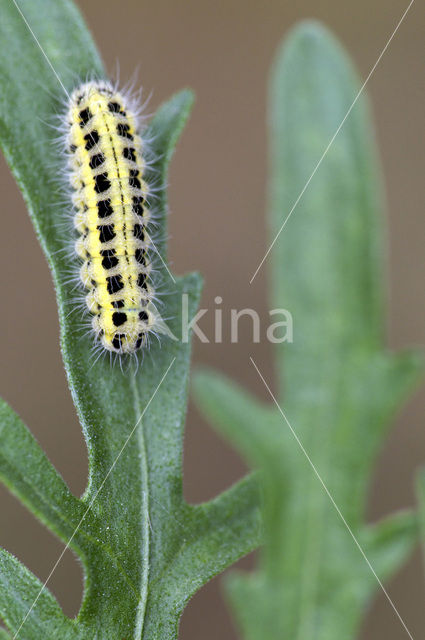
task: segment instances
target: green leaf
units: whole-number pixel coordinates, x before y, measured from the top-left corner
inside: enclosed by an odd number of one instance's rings
[[[4,550],[0,549],[0,615],[9,629],[14,635],[19,631],[19,637],[23,640],[40,640],[40,638],[84,638],[77,631],[73,622],[64,616],[58,604],[47,588],[42,589],[42,583],[15,558]]]
[[[66,230],[67,212],[57,193],[65,162],[55,146],[52,125],[74,87],[89,76],[104,77],[103,66],[90,35],[74,5],[69,0],[21,0],[19,6],[54,69],[54,73],[13,2],[0,0],[2,18],[0,26],[0,139],[4,152],[23,194],[52,272],[58,302],[62,351],[68,380],[87,444],[89,460],[89,484],[81,501],[74,498],[19,420],[3,404],[0,416],[5,449],[0,458],[2,478],[36,515],[66,541],[74,533],[70,544],[82,559],[85,576],[84,600],[76,623],[65,628],[76,633],[73,637],[112,639],[123,638],[166,640],[176,638],[178,619],[184,603],[203,582],[253,548],[258,541],[258,490],[251,480],[241,484],[209,505],[189,507],[182,496],[182,443],[186,406],[191,344],[166,337],[146,351],[139,367],[127,360],[112,367],[108,358],[93,359],[91,336],[84,335],[81,313],[74,303],[74,285],[69,282],[69,271],[76,257],[68,250],[70,229]],[[157,248],[154,265],[168,292],[160,311],[175,336],[181,337],[182,297],[187,296],[189,318],[195,313],[202,283],[197,273],[175,279],[166,266],[167,170],[171,155],[191,109],[193,95],[185,89],[162,106],[147,128],[146,136],[151,142],[147,179],[153,181],[158,192],[153,208],[158,225]],[[41,635],[30,617],[24,631],[52,640],[59,635],[46,627]],[[39,603],[42,619],[49,617],[52,605],[44,591]],[[1,577],[5,580],[15,571],[17,583],[12,599],[18,598],[20,568],[12,564]],[[228,545],[217,553],[217,537],[228,539]],[[23,593],[25,606],[30,602],[35,586]],[[29,462],[17,459],[16,451],[23,450]],[[30,486],[29,473],[37,479],[37,487]]]
[[[260,510],[260,498],[257,478],[252,476],[242,480],[210,503],[189,507],[184,518],[176,523],[181,531],[182,545],[175,557],[171,558],[163,572],[159,574],[149,595],[145,634],[146,638],[177,638],[178,622],[182,612],[190,597],[206,582],[239,558],[253,550],[260,544],[262,537]],[[173,611],[174,615],[169,617],[168,611]]]
[[[419,525],[417,514],[412,511],[406,510],[387,517],[375,524],[366,526],[362,532],[361,541],[366,554],[371,563],[381,580],[385,580],[393,575],[396,570],[406,561],[418,539],[418,529]],[[374,576],[370,573],[370,580],[374,581]]]
[[[416,489],[418,508],[418,519],[420,538],[422,549],[422,553],[425,554],[425,471],[423,468],[418,471],[416,478]]]
[[[271,303],[275,306],[283,305],[291,311],[296,334],[294,341],[287,349],[277,346],[276,351],[282,384],[290,401],[298,404],[298,393],[309,393],[308,386],[321,393],[313,362],[320,358],[323,369],[322,386],[329,387],[328,370],[335,371],[335,360],[348,351],[367,352],[381,347],[383,330],[382,244],[381,223],[382,206],[381,187],[367,100],[364,93],[356,103],[319,166],[323,154],[356,98],[360,83],[347,56],[331,34],[315,23],[307,23],[293,31],[277,54],[270,86],[270,140],[271,154],[270,217],[272,237],[278,232],[305,185],[317,166],[317,170],[279,237],[270,255],[271,273]]]
[[[382,282],[381,186],[367,102],[363,94],[347,116],[361,85],[340,44],[319,24],[305,23],[294,30],[279,50],[273,72],[270,91],[271,178],[270,183],[270,244],[279,233],[268,259],[271,270],[271,307],[288,309],[293,316],[294,343],[274,345],[273,350],[278,377],[276,397],[266,407],[220,376],[205,372],[198,375],[194,391],[202,410],[221,433],[231,440],[252,467],[261,469],[265,540],[257,571],[252,575],[232,574],[226,584],[235,615],[246,640],[348,640],[356,636],[364,610],[379,585],[352,536],[358,541],[380,579],[388,579],[405,560],[415,541],[416,523],[411,514],[400,514],[372,527],[365,524],[365,506],[373,465],[394,414],[424,374],[424,357],[417,353],[388,354],[384,346],[384,293]],[[263,385],[261,362],[257,362],[259,385]]]
[[[79,501],[70,493],[68,488],[37,443],[32,435],[14,412],[8,407],[4,401],[0,400],[0,477],[6,486],[43,522],[54,531],[65,541],[69,539],[83,514],[83,508]]]
[[[258,465],[270,458],[283,436],[283,431],[281,423],[275,421],[275,413],[265,405],[261,405],[244,390],[227,378],[209,370],[197,371],[193,386],[197,401],[204,412],[212,422],[244,455],[252,465]],[[258,427],[261,422],[261,431]],[[279,464],[283,461],[279,458]]]
[[[259,489],[259,483],[256,474],[251,474],[210,502],[192,507],[192,514],[193,520],[191,540],[188,541],[188,546],[197,564],[196,582],[199,586],[214,576],[229,565],[229,556],[235,561],[241,556],[241,551],[246,554],[254,550],[262,542],[262,524],[260,514],[261,497]],[[195,585],[192,585],[192,593],[195,593]],[[190,555],[185,550],[185,556]]]

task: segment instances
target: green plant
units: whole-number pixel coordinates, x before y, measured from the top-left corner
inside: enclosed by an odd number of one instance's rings
[[[366,606],[379,586],[371,566],[382,581],[387,580],[405,560],[417,538],[417,518],[413,511],[400,512],[372,525],[365,522],[365,503],[374,461],[389,428],[391,417],[424,373],[423,356],[410,351],[395,356],[385,350],[383,335],[384,317],[380,215],[382,206],[376,156],[366,100],[363,95],[347,118],[271,252],[271,307],[290,309],[294,322],[294,344],[274,346],[276,401],[265,406],[218,373],[203,371],[195,379],[195,393],[198,403],[213,425],[235,445],[251,466],[261,469],[264,504],[265,545],[255,574],[233,574],[226,582],[226,591],[246,640],[349,640],[355,636]],[[334,38],[317,24],[304,24],[294,31],[278,54],[271,82],[270,113],[271,169],[269,219],[271,240],[275,237],[355,98],[360,84],[347,58]],[[369,567],[353,536],[370,563]]]
[[[64,217],[51,167],[58,164],[53,142],[54,132],[46,125],[59,110],[63,95],[59,83],[12,1],[1,0],[0,43],[0,140],[7,159],[25,199],[39,239],[51,269],[58,300],[62,352],[70,389],[82,426],[89,454],[89,483],[83,498],[74,497],[20,419],[3,401],[0,405],[0,478],[37,517],[73,549],[83,563],[85,578],[84,600],[77,620],[66,618],[51,593],[17,559],[0,549],[0,615],[10,632],[23,640],[55,639],[114,640],[125,638],[166,640],[177,637],[178,620],[189,597],[210,578],[260,543],[258,488],[254,478],[246,478],[213,501],[192,507],[182,499],[182,442],[190,352],[190,345],[165,340],[161,348],[154,346],[137,371],[111,367],[107,359],[91,360],[91,338],[81,333],[81,313],[73,306],[73,285],[69,283],[65,235],[59,223]],[[68,0],[21,0],[20,6],[66,90],[71,91],[77,80],[95,72],[101,78],[105,73],[96,48],[75,6]],[[191,91],[182,91],[161,107],[148,126],[156,160],[152,170],[161,186],[165,187],[168,162],[192,105]],[[179,335],[181,293],[189,294],[190,314],[195,312],[201,285],[198,274],[178,278],[174,293],[167,301],[167,315],[174,317],[170,329]],[[166,214],[167,206],[164,187],[159,197],[159,251],[165,260]],[[5,631],[0,631],[0,637],[9,637]]]

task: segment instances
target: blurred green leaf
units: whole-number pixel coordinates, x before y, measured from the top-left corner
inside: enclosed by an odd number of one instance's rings
[[[419,526],[420,538],[422,550],[422,555],[425,556],[425,469],[421,468],[417,474],[416,481],[416,490],[418,506],[418,512]]]
[[[391,577],[396,570],[400,567],[418,540],[419,526],[417,513],[407,510],[389,516],[375,524],[364,527],[362,533],[361,544],[374,569],[381,580],[385,580]],[[376,582],[376,578],[370,572],[371,587]]]
[[[103,66],[90,35],[73,3],[67,0],[20,0],[19,5],[61,82],[57,79],[12,1],[0,0],[0,142],[27,204],[39,238],[52,271],[58,301],[62,351],[69,384],[86,439],[89,458],[89,484],[80,501],[72,495],[21,422],[3,403],[0,408],[0,475],[7,485],[41,520],[67,542],[75,529],[71,544],[82,560],[86,578],[83,604],[75,624],[64,617],[50,594],[45,590],[19,633],[19,638],[77,638],[111,640],[126,638],[169,640],[177,637],[178,620],[189,597],[207,580],[258,544],[258,490],[249,480],[208,504],[194,507],[186,504],[182,494],[182,443],[187,397],[190,345],[165,338],[146,352],[138,370],[129,362],[113,367],[105,357],[93,361],[91,338],[83,333],[81,313],[74,303],[75,292],[70,281],[69,231],[66,227],[67,209],[59,200],[58,185],[65,163],[52,142],[56,134],[50,126],[66,101],[66,96],[78,83],[92,76],[105,77]],[[147,178],[154,181],[159,193],[154,208],[159,227],[158,249],[165,262],[167,167],[194,100],[189,90],[178,93],[162,106],[150,123],[145,136],[151,140],[152,161]],[[1,614],[12,632],[20,625],[39,587],[38,580],[4,551],[0,581],[13,587],[6,594]],[[158,255],[155,266],[168,291],[162,311],[175,335],[180,335],[182,293],[188,294],[190,316],[195,312],[201,288],[201,278],[195,273],[173,281]],[[226,544],[218,551],[219,538]]]
[[[362,96],[353,108],[291,216],[287,217],[357,95],[360,83],[339,43],[322,27],[312,22],[297,26],[278,53],[272,76],[270,99],[271,178],[270,183],[270,242],[281,232],[269,256],[271,271],[271,308],[287,308],[293,316],[294,343],[273,345],[277,377],[277,400],[289,424],[273,403],[262,405],[220,375],[203,371],[195,379],[195,397],[212,424],[235,445],[252,467],[261,469],[264,503],[265,544],[256,573],[231,575],[226,585],[235,614],[246,640],[348,640],[356,636],[365,608],[379,585],[289,428],[290,423],[343,516],[380,578],[389,579],[407,557],[416,539],[417,521],[411,513],[398,514],[377,525],[365,524],[365,506],[373,465],[390,425],[391,418],[424,374],[423,356],[413,352],[391,355],[384,348],[384,297],[382,282],[381,201],[380,178],[366,98]]]

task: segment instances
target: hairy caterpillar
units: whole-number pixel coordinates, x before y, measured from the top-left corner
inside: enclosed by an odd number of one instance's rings
[[[70,168],[69,177],[73,192],[72,198],[75,208],[74,225],[79,235],[75,245],[76,252],[83,262],[80,271],[80,279],[87,290],[86,303],[92,318],[93,330],[105,349],[119,354],[133,353],[146,344],[149,332],[155,327],[155,315],[152,303],[155,293],[151,277],[152,267],[150,257],[152,242],[148,232],[149,212],[146,203],[148,188],[143,178],[145,163],[142,153],[142,141],[136,130],[136,118],[120,93],[116,92],[107,81],[92,81],[85,83],[73,91],[68,105],[66,143]]]

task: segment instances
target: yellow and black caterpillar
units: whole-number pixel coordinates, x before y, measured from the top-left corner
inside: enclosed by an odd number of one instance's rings
[[[83,261],[79,275],[88,293],[85,300],[92,316],[92,326],[104,349],[121,354],[134,352],[145,344],[155,322],[155,316],[151,305],[154,294],[151,278],[151,262],[149,257],[152,243],[148,233],[149,212],[146,203],[148,188],[143,178],[145,165],[142,153],[142,141],[136,131],[136,119],[120,93],[116,92],[109,83],[92,81],[84,84],[72,92],[67,115],[67,131],[66,142],[69,155],[70,177],[75,209],[74,224],[79,236],[75,246],[77,254]]]

